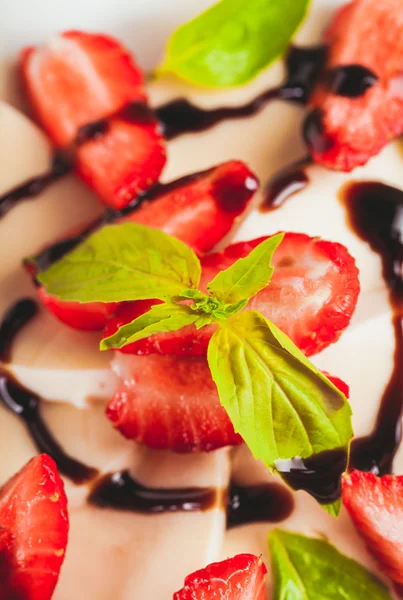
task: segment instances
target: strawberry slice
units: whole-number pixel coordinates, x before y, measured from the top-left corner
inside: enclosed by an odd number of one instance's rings
[[[118,354],[114,362],[114,371],[122,378],[113,398],[107,406],[106,414],[113,424],[126,438],[135,440],[155,449],[168,449],[178,452],[202,452],[242,443],[241,437],[235,433],[231,422],[225,410],[220,404],[217,389],[212,379],[206,358],[202,357],[186,357],[162,356],[155,354],[148,356],[125,356]],[[324,373],[343,393],[348,394],[348,386],[341,380]]]
[[[22,71],[28,95],[39,120],[56,146],[73,150],[77,172],[98,194],[105,203],[115,208],[120,208],[128,204],[132,198],[142,193],[153,185],[158,179],[166,160],[162,137],[159,132],[158,123],[148,108],[142,73],[129,54],[115,39],[106,36],[76,31],[68,31],[54,38],[44,47],[27,49],[21,54]]]
[[[369,550],[379,562],[380,566],[393,581],[399,584],[403,584],[403,476],[386,475],[382,477],[378,477],[370,472],[354,471],[350,474],[343,477],[343,502],[349,513],[358,531],[365,541]]]
[[[258,186],[258,179],[242,161],[229,161],[206,171],[188,176],[161,187],[163,191],[154,198],[143,202],[136,210],[130,211],[124,217],[116,218],[115,223],[129,220],[160,229],[184,241],[199,253],[211,250],[230,230],[236,221],[245,210]],[[43,303],[60,321],[73,328],[85,331],[103,330],[114,310],[115,304],[63,302],[47,294],[43,289],[39,287],[39,294]],[[34,278],[37,270],[31,262],[26,268]],[[118,312],[127,314],[127,307]],[[135,313],[139,317],[138,308],[134,308]],[[139,307],[151,305],[139,303]]]
[[[0,490],[0,600],[49,600],[52,596],[64,558],[67,543],[68,529],[67,500],[63,483],[59,476],[54,461],[48,456],[43,454],[35,457]]]
[[[223,163],[205,171],[189,175],[164,186],[155,199],[143,202],[140,207],[125,218],[134,222],[163,230],[168,234],[178,238],[200,253],[209,251],[229,232],[238,218],[243,214],[259,185],[258,177],[241,161],[234,160]]]
[[[42,303],[58,320],[72,328],[84,331],[102,331],[109,317],[111,317],[115,311],[116,303],[107,303],[95,302],[84,304],[75,301],[70,302],[62,301],[57,298],[46,293],[45,288],[39,287],[38,293]]]
[[[356,305],[359,292],[358,271],[354,260],[345,247],[340,244],[309,237],[304,234],[286,233],[284,240],[276,251],[273,258],[274,273],[270,284],[250,301],[246,308],[259,311],[283,330],[307,356],[317,353],[338,339],[349,324]],[[151,353],[172,354],[180,356],[198,356],[205,355],[209,340],[214,330],[214,326],[207,326],[197,331],[194,326],[188,326],[177,332],[157,335],[128,345],[121,350],[125,353],[147,354]],[[241,242],[230,246],[220,253],[207,255],[202,258],[202,289],[220,271],[227,268],[237,260],[248,255],[250,251],[266,238],[260,238],[249,242]],[[104,333],[106,337],[115,332],[119,327],[140,315],[140,309],[134,302],[116,309],[116,316],[110,320]],[[148,310],[150,305],[141,305]]]
[[[313,159],[328,168],[347,171],[366,163],[370,157],[377,154],[391,139],[403,133],[403,82],[402,77],[403,55],[403,14],[401,0],[355,0],[340,9],[326,33],[325,40],[330,47],[326,69],[309,102],[314,110],[307,119],[305,126],[305,134]]]
[[[236,445],[242,442],[240,436],[236,434],[224,408],[220,404],[216,387],[213,381],[205,358],[183,358],[179,360],[172,356],[163,356],[153,355],[146,357],[129,357],[117,356],[115,367],[122,380],[111,402],[108,404],[106,414],[113,424],[124,436],[157,449],[169,449],[179,452],[192,452],[209,451],[228,445]]]
[[[186,577],[184,587],[173,595],[173,600],[213,600],[217,599],[228,600],[268,600],[264,579],[267,570],[260,557],[249,554],[239,554],[233,558],[210,564],[206,568],[201,569]]]

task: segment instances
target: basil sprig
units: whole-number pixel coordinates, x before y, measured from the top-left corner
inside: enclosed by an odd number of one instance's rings
[[[277,459],[306,458],[324,451],[345,448],[347,457],[349,443],[352,437],[351,408],[344,395],[307,359],[287,336],[258,312],[245,310],[248,300],[269,284],[273,271],[271,260],[283,237],[283,233],[270,237],[254,248],[246,258],[240,259],[216,276],[207,286],[207,294],[198,289],[201,271],[200,262],[195,253],[182,242],[162,232],[134,223],[105,226],[37,277],[49,293],[65,301],[94,302],[158,299],[164,302],[152,306],[151,310],[123,326],[115,333],[101,342],[101,349],[118,348],[154,334],[174,331],[193,324],[199,328],[213,323],[217,328],[209,343],[208,361],[220,398],[237,432],[242,436],[256,458],[262,460],[270,470],[274,470]],[[338,514],[339,503],[325,507],[332,514]]]

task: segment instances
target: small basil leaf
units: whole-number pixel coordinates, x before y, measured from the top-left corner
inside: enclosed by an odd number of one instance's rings
[[[270,532],[269,536],[272,570],[274,582],[273,600],[352,600],[393,600],[386,587],[377,577],[357,562],[341,553],[333,546],[326,541],[276,529]]]
[[[221,272],[208,284],[207,288],[210,293],[223,302],[232,304],[252,297],[267,286],[272,276],[274,270],[271,264],[273,254],[284,238],[284,234],[280,233],[267,239],[252,250],[247,257],[239,259],[227,269]]]
[[[47,292],[63,300],[69,300],[83,302],[115,302],[127,300],[148,299],[154,298],[163,300],[178,295],[186,288],[196,288],[200,280],[200,263],[195,253],[181,241],[158,230],[133,223],[106,226],[93,234],[64,257],[38,276],[39,281],[46,287]]]
[[[307,11],[309,0],[222,0],[191,21],[178,28],[169,39],[165,58],[158,72],[172,72],[185,79],[197,84],[214,87],[242,85],[252,79],[285,51],[292,36],[302,21]]]
[[[168,303],[155,305],[146,313],[119,328],[117,332],[107,338],[103,339],[100,344],[100,349],[105,350],[115,348],[121,348],[126,345],[155,334],[176,331],[185,326],[195,323],[198,319],[198,315],[187,306]]]
[[[317,369],[309,362],[288,337],[256,311],[244,311],[222,323],[211,339],[208,349],[208,361],[213,378],[217,386],[221,402],[227,411],[236,431],[240,433],[255,457],[262,460],[268,468],[273,469],[277,460],[297,457],[307,458],[323,451],[347,447],[352,436],[351,409],[343,394]]]

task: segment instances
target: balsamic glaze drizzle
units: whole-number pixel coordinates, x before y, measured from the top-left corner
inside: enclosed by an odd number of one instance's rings
[[[0,218],[4,217],[7,213],[21,202],[29,199],[33,199],[46,189],[50,185],[66,175],[72,170],[72,166],[61,153],[55,152],[52,160],[52,164],[49,170],[43,174],[29,179],[0,196]]]
[[[91,479],[97,475],[97,470],[84,464],[68,455],[52,434],[42,417],[40,409],[41,399],[37,394],[23,386],[4,366],[0,366],[0,401],[4,407],[12,412],[23,421],[38,451],[50,455],[56,462],[60,472],[79,484]],[[38,305],[31,299],[22,299],[14,304],[6,313],[0,326],[0,344],[2,351],[2,358],[10,356],[12,341],[20,329],[34,318],[38,311]]]
[[[338,449],[322,452],[305,459],[298,458],[277,461],[276,468],[286,483],[296,490],[305,490],[319,502],[322,504],[330,504],[337,500],[341,495],[341,477],[346,468],[347,462],[347,453],[345,448]]]
[[[263,522],[276,523],[286,520],[290,515],[294,508],[294,500],[292,495],[288,489],[283,485],[276,483],[265,483],[249,486],[241,486],[231,482],[228,495],[227,512],[227,529],[229,529],[246,524]]]
[[[102,508],[110,508],[123,511],[151,514],[166,512],[177,512],[206,511],[219,505],[222,492],[214,488],[205,487],[175,488],[148,488],[132,478],[127,470],[107,474],[96,482],[88,498],[89,504]],[[227,529],[251,523],[266,522],[276,523],[285,520],[291,513],[294,507],[293,497],[286,487],[276,483],[268,483],[249,486],[240,486],[231,482],[228,493],[226,506],[227,516]]]
[[[261,212],[267,212],[278,209],[282,204],[292,196],[303,189],[308,185],[309,181],[308,175],[306,174],[305,167],[309,166],[312,162],[310,156],[307,156],[286,166],[274,175],[265,186],[263,200],[259,208]]]
[[[272,100],[286,100],[303,104],[307,102],[312,88],[322,70],[327,54],[325,47],[320,46],[301,48],[291,46],[285,60],[286,61],[287,75],[286,80],[281,86],[269,89],[260,94],[251,101],[243,105],[230,107],[220,107],[212,109],[203,109],[193,104],[185,98],[180,98],[167,103],[157,108],[156,113],[161,124],[164,137],[169,140],[187,133],[204,131],[224,121],[252,116],[259,112]]]
[[[42,417],[40,409],[41,398],[36,394],[19,383],[13,375],[3,368],[0,368],[0,400],[6,408],[12,412],[23,421],[31,438],[39,452],[48,454],[54,459],[60,472],[77,484],[81,484],[91,479],[97,475],[97,470],[69,456],[55,438]]]
[[[144,486],[130,476],[127,470],[108,474],[97,481],[88,498],[89,504],[103,508],[111,508],[122,511],[130,511],[140,513],[148,513],[205,511],[217,505],[217,489],[207,487],[171,488],[151,488]]]
[[[38,306],[36,302],[30,298],[25,298],[20,300],[19,300],[6,312],[0,325],[0,362],[5,363],[10,361],[12,345],[15,337],[21,328],[30,321],[38,313]]]
[[[378,77],[369,69],[363,66],[354,64],[350,65],[345,65],[334,68],[328,71],[325,76],[325,82],[327,86],[334,94],[345,97],[356,98],[362,96],[368,89],[376,84]]]
[[[403,289],[403,191],[379,182],[364,181],[351,183],[342,190],[342,199],[346,208],[350,225],[360,238],[367,242],[374,252],[378,253],[382,260],[383,276],[389,289],[390,300],[393,310],[393,323],[395,335],[395,344],[394,367],[391,377],[383,395],[374,430],[369,435],[353,440],[351,452],[351,467],[381,475],[393,472],[393,461],[402,439],[403,391],[403,329],[402,325]]]

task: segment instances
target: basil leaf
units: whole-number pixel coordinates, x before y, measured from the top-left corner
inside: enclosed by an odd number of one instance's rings
[[[324,540],[306,537],[302,535],[276,529],[270,532],[269,536],[272,570],[274,582],[273,600],[341,600],[362,600],[366,598],[373,600],[391,600],[391,596],[384,584],[369,571],[357,562],[341,553],[333,546]]]
[[[176,331],[187,325],[194,323],[199,319],[198,315],[187,306],[178,304],[166,303],[154,305],[147,313],[135,319],[130,323],[124,325],[115,333],[107,338],[103,339],[100,344],[100,349],[105,350],[115,348],[120,348],[128,344],[155,334]]]
[[[256,311],[245,311],[221,323],[211,340],[208,349],[208,360],[212,376],[217,386],[221,402],[227,411],[236,431],[240,433],[256,458],[262,459],[268,468],[275,468],[275,460],[297,457],[306,458],[314,454],[333,449],[347,447],[352,435],[351,408],[344,396],[298,349],[286,335]]]
[[[39,281],[46,287],[47,292],[61,299],[83,302],[108,302],[154,298],[163,300],[179,294],[186,288],[196,288],[200,280],[200,263],[195,253],[181,241],[159,230],[132,223],[106,226],[93,234],[59,261],[38,276]]]
[[[168,41],[165,59],[158,72],[171,72],[193,83],[213,87],[241,85],[251,80],[263,69],[285,52],[291,38],[306,14],[309,0],[222,0],[194,19],[178,28]]]
[[[239,259],[227,269],[219,273],[207,286],[209,292],[224,303],[236,303],[245,299],[249,299],[267,286],[272,276],[274,269],[271,264],[273,254],[284,238],[284,234],[280,233],[267,239],[252,250],[247,257]]]

